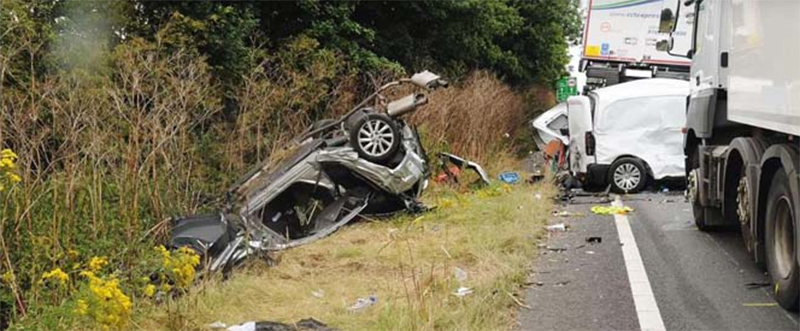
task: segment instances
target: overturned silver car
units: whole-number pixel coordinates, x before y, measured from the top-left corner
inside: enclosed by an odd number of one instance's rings
[[[209,271],[229,268],[249,255],[258,252],[284,249],[304,244],[328,235],[360,215],[379,215],[401,211],[420,212],[426,209],[417,199],[427,185],[430,166],[416,129],[402,121],[402,116],[413,112],[429,101],[425,93],[447,86],[447,82],[431,72],[424,71],[409,78],[387,83],[337,120],[324,120],[316,123],[297,139],[295,144],[279,162],[276,157],[266,161],[245,176],[228,191],[228,202],[224,210],[215,215],[189,216],[173,220],[169,246],[173,248],[190,247],[203,256]],[[390,89],[410,84],[418,91],[402,98],[386,103],[383,94]]]

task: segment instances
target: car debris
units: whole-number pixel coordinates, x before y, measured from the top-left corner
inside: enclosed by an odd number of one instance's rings
[[[457,282],[462,283],[467,280],[468,274],[468,273],[462,269],[458,267],[454,267],[454,276],[457,281]]]
[[[615,206],[600,206],[599,205],[591,207],[591,212],[598,215],[625,215],[635,210],[631,208],[626,206],[621,207]]]
[[[338,331],[338,329],[331,328],[323,323],[312,318],[303,319],[291,325],[278,322],[268,321],[251,321],[228,327],[225,331]]]
[[[462,287],[464,286],[460,287],[452,294],[458,297],[463,297],[473,293],[473,290],[467,287]]]
[[[465,159],[459,156],[450,153],[440,152],[438,155],[442,171],[446,174],[448,179],[456,183],[459,183],[458,178],[462,169],[468,169],[473,170],[481,179],[477,182],[483,185],[490,185],[491,183],[488,175],[480,165],[474,162]],[[455,165],[459,170],[457,173],[451,172],[449,164]]]
[[[562,211],[554,210],[551,214],[552,216],[557,217],[581,217],[586,216],[582,213],[574,213],[566,211]]]
[[[407,78],[385,84],[337,120],[325,120],[315,123],[291,144],[254,168],[228,190],[226,205],[219,213],[208,215],[193,215],[173,219],[169,243],[170,248],[188,247],[196,251],[208,263],[200,268],[210,271],[227,270],[248,256],[260,252],[281,250],[309,243],[331,234],[360,215],[383,215],[404,211],[415,213],[427,211],[427,207],[417,199],[427,186],[430,170],[427,158],[416,128],[403,122],[402,116],[413,112],[429,102],[425,93],[449,85],[437,75],[424,71]],[[416,86],[417,92],[387,103],[374,101],[387,99],[382,95],[390,89],[409,85]],[[473,163],[447,153],[447,158],[459,165],[473,167],[486,179],[483,169]]]
[[[588,237],[584,240],[588,243],[593,244],[598,244],[602,243],[602,237],[599,237],[595,236],[593,237]]]
[[[358,298],[355,303],[351,306],[346,309],[349,311],[354,312],[358,312],[362,311],[367,308],[374,305],[378,303],[378,297],[375,295],[370,295],[369,297],[365,298]]]
[[[743,306],[746,307],[777,307],[777,303],[773,302],[769,303],[743,303]]]
[[[555,224],[547,226],[546,229],[547,230],[550,232],[563,232],[567,231],[568,227],[568,226],[563,223],[557,223],[559,224]]]
[[[520,178],[518,173],[514,172],[504,172],[498,175],[499,180],[508,184],[515,184],[519,182]]]
[[[770,282],[751,282],[743,285],[748,289],[755,289],[772,286]]]
[[[550,251],[557,252],[562,252],[567,250],[567,248],[565,247],[557,247],[547,246],[546,249]]]

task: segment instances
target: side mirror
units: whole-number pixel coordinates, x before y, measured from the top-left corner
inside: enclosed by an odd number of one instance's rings
[[[419,87],[427,89],[435,89],[439,87],[447,87],[448,83],[439,76],[427,70],[422,72],[414,74],[410,79],[411,83]]]
[[[674,46],[674,38],[670,35],[667,39],[661,40],[656,43],[656,49],[659,51],[668,52],[672,50]]]

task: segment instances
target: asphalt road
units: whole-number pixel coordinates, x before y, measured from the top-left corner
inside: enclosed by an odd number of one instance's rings
[[[660,317],[666,330],[800,330],[797,313],[789,313],[774,304],[767,286],[751,288],[746,284],[769,282],[763,270],[752,261],[743,247],[739,234],[734,231],[707,233],[699,231],[693,224],[690,208],[681,195],[665,195],[656,192],[622,197],[622,203],[636,210],[627,216],[652,292]],[[573,203],[559,209],[578,214],[568,217],[552,217],[551,223],[564,223],[570,227],[567,232],[552,232],[536,260],[524,298],[530,309],[520,308],[518,330],[640,330],[640,317],[632,293],[631,280],[641,276],[630,277],[623,251],[614,216],[593,215],[589,209],[594,205],[610,205],[610,200],[596,197],[573,198]],[[590,237],[601,237],[602,243],[590,243],[585,240]],[[652,325],[652,316],[642,316],[650,321],[646,325]],[[641,284],[634,281],[635,287]]]

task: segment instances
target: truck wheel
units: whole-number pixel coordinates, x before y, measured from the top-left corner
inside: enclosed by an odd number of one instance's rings
[[[793,200],[799,197],[793,197],[789,187],[789,180],[784,171],[779,170],[772,180],[767,198],[765,242],[766,248],[766,260],[767,268],[773,284],[773,295],[775,299],[783,308],[793,311],[797,311],[800,304],[800,269],[796,258],[795,228],[797,221],[797,211],[793,210]]]
[[[400,134],[396,123],[389,116],[379,113],[370,113],[358,119],[350,129],[350,140],[351,144],[360,157],[368,161],[375,163],[380,163],[389,160],[395,153],[398,149],[400,144]]]
[[[686,195],[688,200],[691,204],[695,223],[699,230],[706,231],[714,228],[710,224],[714,224],[715,220],[721,219],[722,215],[720,210],[715,208],[707,207],[702,206],[700,201],[699,190],[701,183],[699,157],[699,152],[696,147],[693,152],[689,157],[689,162],[690,168],[687,175],[687,182]]]
[[[608,177],[610,181],[612,191],[622,194],[633,193],[637,193],[643,190],[646,184],[647,178],[646,168],[643,162],[639,159],[628,157],[624,157],[615,161],[610,167]]]

